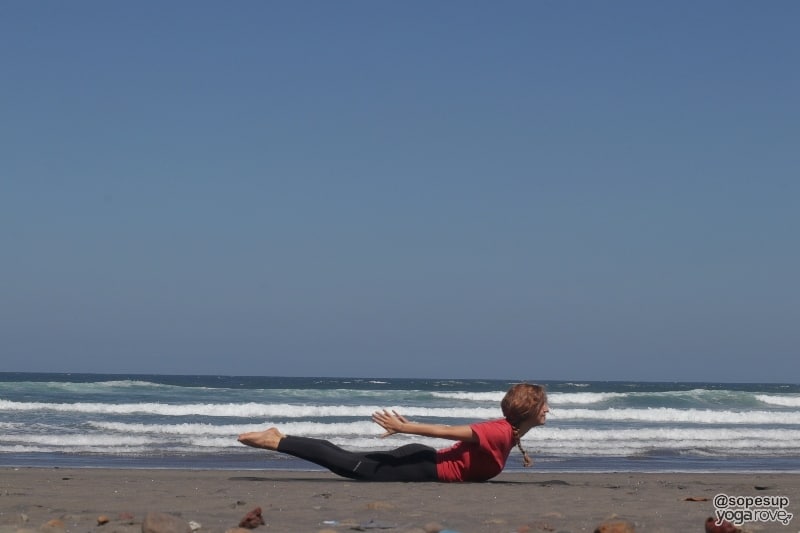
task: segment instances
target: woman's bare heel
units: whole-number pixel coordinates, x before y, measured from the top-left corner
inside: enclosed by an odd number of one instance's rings
[[[277,429],[273,427],[263,431],[244,433],[238,436],[238,441],[241,443],[252,447],[273,450],[277,450],[279,443],[286,436]]]

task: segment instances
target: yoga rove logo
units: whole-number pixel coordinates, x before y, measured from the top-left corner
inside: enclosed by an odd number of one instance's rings
[[[725,521],[729,522],[736,526],[740,526],[747,522],[776,522],[786,526],[791,522],[793,515],[787,509],[790,503],[789,498],[784,496],[731,496],[724,494],[717,494],[713,500],[715,511],[716,525],[720,525]]]

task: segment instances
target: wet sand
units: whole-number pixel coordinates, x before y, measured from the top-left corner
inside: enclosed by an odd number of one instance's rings
[[[350,481],[322,472],[23,468],[0,468],[0,533],[14,533],[19,531],[131,533],[140,531],[145,514],[152,511],[167,513],[201,525],[200,533],[222,532],[237,526],[242,517],[255,507],[262,507],[265,523],[254,531],[306,532],[362,530],[366,531],[419,532],[444,528],[462,533],[501,532],[586,532],[609,520],[624,520],[635,526],[635,532],[703,532],[706,518],[715,514],[714,496],[721,493],[731,496],[783,496],[789,499],[785,511],[797,515],[800,510],[800,474],[770,474],[518,473],[502,474],[490,482],[475,484],[402,483],[367,483]],[[746,531],[793,533],[800,531],[800,516],[788,523],[759,521],[743,524]],[[106,516],[110,522],[98,526],[99,516]]]

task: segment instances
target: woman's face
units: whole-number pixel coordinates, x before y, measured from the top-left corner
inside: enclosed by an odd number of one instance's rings
[[[546,422],[546,416],[549,411],[549,406],[546,400],[535,417],[534,425],[544,425]]]

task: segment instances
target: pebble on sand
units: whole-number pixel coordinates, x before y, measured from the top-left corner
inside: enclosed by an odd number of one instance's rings
[[[601,524],[595,529],[594,533],[635,533],[634,527],[631,523],[624,521],[609,521]]]
[[[265,522],[262,516],[262,511],[261,507],[256,507],[245,515],[245,517],[240,521],[239,526],[240,528],[255,529],[261,525],[265,525]]]
[[[65,530],[65,523],[60,519],[51,519],[43,525],[40,529],[44,532],[49,532],[61,530]]]

